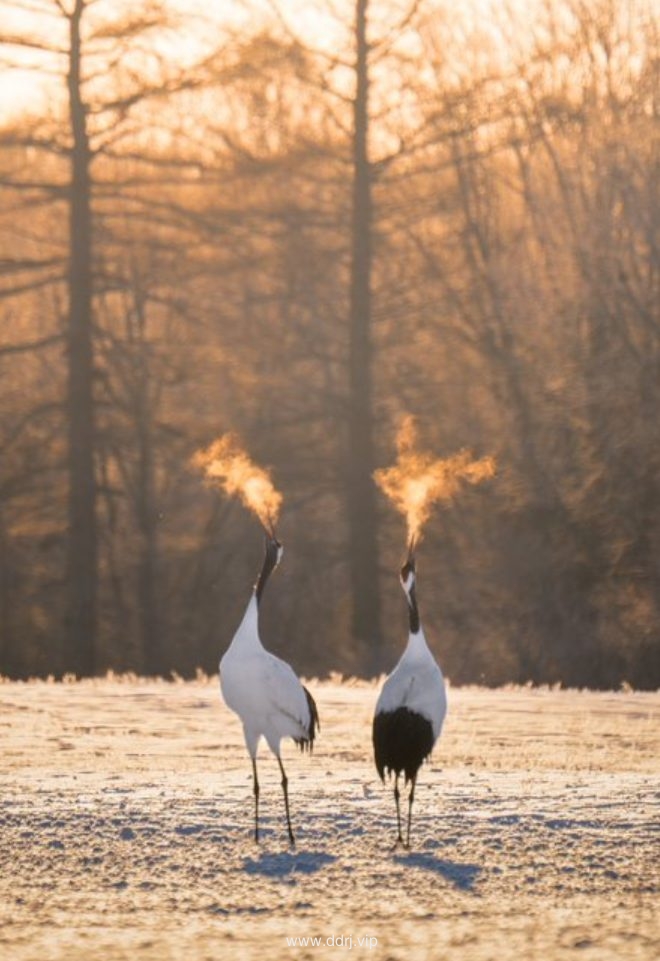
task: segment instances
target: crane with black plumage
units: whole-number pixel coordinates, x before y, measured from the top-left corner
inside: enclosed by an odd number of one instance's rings
[[[408,416],[403,419],[397,435],[397,461],[392,466],[375,472],[374,480],[406,519],[408,535],[408,554],[399,576],[407,601],[409,621],[408,642],[399,661],[384,683],[376,705],[372,731],[376,766],[381,779],[393,774],[397,819],[397,843],[409,848],[413,802],[419,769],[430,754],[440,734],[447,709],[447,696],[443,675],[428,645],[421,625],[417,600],[415,550],[434,503],[450,500],[464,483],[477,484],[495,474],[495,460],[488,456],[475,461],[466,449],[442,460],[418,449],[414,418]],[[399,780],[403,774],[406,787],[410,783],[406,838],[404,842],[401,822]]]
[[[414,792],[420,767],[429,756],[440,734],[447,709],[447,699],[443,675],[427,644],[420,620],[416,592],[416,566],[412,542],[408,555],[400,573],[400,581],[407,599],[409,622],[408,642],[399,661],[384,683],[377,702],[373,722],[373,741],[376,767],[383,782],[386,775],[394,775],[394,794],[397,816],[397,843],[409,848]],[[405,843],[402,834],[399,781],[402,774],[406,786],[410,783],[406,838]]]

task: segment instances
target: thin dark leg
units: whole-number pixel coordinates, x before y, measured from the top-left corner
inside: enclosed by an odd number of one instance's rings
[[[292,829],[290,815],[288,793],[288,780],[280,756],[277,757],[282,776],[282,786],[284,795],[287,826],[289,838],[291,845],[295,845],[295,840]]]
[[[394,796],[396,805],[397,821],[397,830],[398,832],[397,843],[403,843],[403,839],[401,829],[400,800],[400,794],[398,784],[399,773],[395,775]]]
[[[406,847],[409,849],[410,845],[411,817],[412,813],[412,808],[414,797],[414,793],[416,782],[416,775],[412,779],[409,797],[408,812],[407,832],[407,836]]]
[[[259,815],[259,785],[257,771],[256,758],[252,758],[253,781],[255,804],[255,823],[254,832],[255,842],[259,842],[259,829],[258,825]]]

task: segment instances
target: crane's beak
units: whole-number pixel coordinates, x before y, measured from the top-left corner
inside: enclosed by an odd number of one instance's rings
[[[415,570],[416,566],[415,559],[416,539],[411,537],[407,546],[407,557],[401,569],[400,574],[401,581],[404,587],[404,590],[408,593],[407,583],[409,578],[412,577],[414,582]]]
[[[409,539],[408,545],[408,550],[407,554],[406,563],[414,565],[415,557],[415,552],[417,544],[415,537],[414,536]]]
[[[268,551],[274,547],[276,550],[276,557],[275,566],[278,566],[281,560],[283,549],[282,545],[277,537],[273,521],[269,516],[266,521],[262,525],[266,538],[266,550]]]
[[[268,539],[272,541],[277,541],[277,538],[273,521],[270,517],[267,517],[266,521],[262,521],[262,526],[265,533]]]

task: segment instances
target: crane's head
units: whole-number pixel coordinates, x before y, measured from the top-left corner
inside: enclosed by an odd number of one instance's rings
[[[274,537],[270,543],[269,547],[275,551],[275,568],[279,565],[283,555],[283,545]]]
[[[268,526],[264,525],[266,553],[266,556],[269,563],[269,567],[271,571],[279,565],[283,554],[283,546],[277,538],[273,524],[269,522]]]
[[[281,559],[283,552],[283,548],[276,536],[273,527],[269,529],[265,528],[265,554],[263,564],[257,581],[254,588],[258,603],[261,598],[265,585],[270,575],[277,567]]]
[[[415,586],[416,568],[414,552],[415,545],[412,539],[408,546],[408,555],[400,571],[400,580],[405,593],[409,598]]]
[[[405,593],[408,607],[411,635],[418,634],[421,628],[415,588],[416,576],[416,565],[414,553],[415,545],[414,539],[411,539],[408,546],[408,556],[400,571],[400,578],[403,589]]]

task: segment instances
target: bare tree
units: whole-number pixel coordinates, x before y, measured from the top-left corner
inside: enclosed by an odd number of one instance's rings
[[[118,14],[89,0],[40,0],[36,3],[12,3],[10,7],[24,11],[24,31],[1,38],[6,48],[42,53],[44,70],[54,69],[65,83],[67,118],[43,135],[19,129],[8,131],[7,141],[31,146],[66,158],[69,168],[65,194],[68,210],[68,244],[66,281],[67,303],[65,331],[67,373],[66,415],[68,439],[68,524],[67,581],[68,606],[66,644],[63,662],[69,670],[82,675],[93,674],[98,667],[97,644],[98,545],[96,456],[97,442],[94,329],[95,259],[95,196],[98,189],[93,171],[100,158],[114,155],[132,127],[132,115],[143,104],[200,83],[199,70],[167,70],[161,61],[158,78],[149,69],[142,74],[132,66],[131,51],[145,39],[163,32],[173,22],[165,6],[155,0],[146,0],[137,10]],[[48,186],[20,182],[20,178],[10,177],[9,186],[15,190],[48,191]],[[44,273],[48,263],[35,264]],[[115,90],[108,82],[116,74]],[[152,62],[160,60],[154,47]],[[128,65],[122,73],[123,59]]]
[[[379,669],[379,653],[382,643],[376,503],[372,476],[376,465],[374,445],[374,419],[372,377],[373,354],[372,339],[372,172],[369,155],[369,45],[367,35],[368,0],[357,0],[355,10],[355,89],[353,101],[353,125],[352,148],[353,178],[349,322],[350,334],[349,363],[349,438],[347,468],[347,494],[352,602],[352,631],[354,639],[370,650],[373,670]]]

